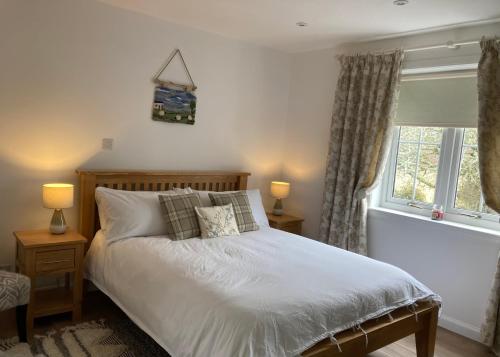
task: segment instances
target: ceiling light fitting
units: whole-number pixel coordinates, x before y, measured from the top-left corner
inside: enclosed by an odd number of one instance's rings
[[[309,25],[306,23],[306,22],[300,21],[295,24],[299,27],[305,27]]]
[[[409,0],[394,0],[393,3],[393,4],[397,6],[401,6],[405,5],[409,3]]]

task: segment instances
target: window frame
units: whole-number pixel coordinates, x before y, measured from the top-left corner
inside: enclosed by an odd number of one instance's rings
[[[454,150],[452,159],[450,164],[452,172],[456,172],[455,176],[450,178],[450,190],[448,191],[455,193],[454,195],[448,195],[446,202],[447,211],[453,214],[459,215],[478,220],[484,219],[483,220],[499,222],[500,215],[491,214],[480,211],[478,212],[455,207],[456,192],[457,192],[460,167],[462,156],[462,152],[465,129],[463,128],[457,128],[455,131],[455,142],[457,142],[456,149]],[[481,209],[484,205],[483,197],[481,194]],[[478,216],[476,217],[467,217],[469,216]]]
[[[457,208],[454,206],[458,182],[464,134],[464,128],[443,128],[443,132],[440,149],[440,156],[438,164],[434,202],[430,204],[426,203],[393,197],[401,126],[394,126],[392,134],[392,141],[390,147],[390,152],[382,180],[382,189],[380,203],[381,207],[430,217],[433,204],[442,205],[445,212],[445,220],[469,225],[498,230],[500,227],[499,223],[500,215],[478,212]]]
[[[427,210],[430,212],[434,203],[426,204],[428,203],[423,202],[398,198],[393,196],[396,174],[397,158],[399,146],[400,130],[402,126],[393,127],[392,139],[389,157],[384,174],[383,195],[383,199],[385,202],[387,208],[399,208],[402,206],[406,206],[408,211],[413,213]],[[438,187],[438,183],[440,180],[440,176],[442,156],[441,153],[443,149],[443,140],[441,140],[440,147],[440,157],[438,167],[436,186],[434,201],[436,201]],[[387,207],[388,206],[397,205],[393,207]]]

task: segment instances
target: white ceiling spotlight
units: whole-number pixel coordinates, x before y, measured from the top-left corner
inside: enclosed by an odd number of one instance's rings
[[[407,5],[409,2],[409,0],[394,0],[393,3],[394,5],[399,6]]]
[[[300,21],[295,24],[299,27],[307,27],[308,25],[309,24],[303,21]]]

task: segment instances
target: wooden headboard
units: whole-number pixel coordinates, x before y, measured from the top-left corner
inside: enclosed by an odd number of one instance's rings
[[[247,179],[250,173],[244,172],[204,171],[126,171],[116,170],[112,171],[98,170],[78,170],[76,172],[79,176],[80,194],[79,232],[87,238],[89,245],[100,226],[95,199],[95,188],[101,186],[120,190],[143,191],[162,191],[171,189],[175,187],[180,188],[190,187],[199,190],[221,191],[242,190],[247,189]]]

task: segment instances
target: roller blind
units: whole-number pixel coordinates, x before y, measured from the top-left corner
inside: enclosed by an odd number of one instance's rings
[[[477,97],[477,76],[459,78],[435,78],[402,80],[401,84],[398,105],[394,125],[408,126],[461,127],[459,128],[473,127],[477,127],[478,108]]]

